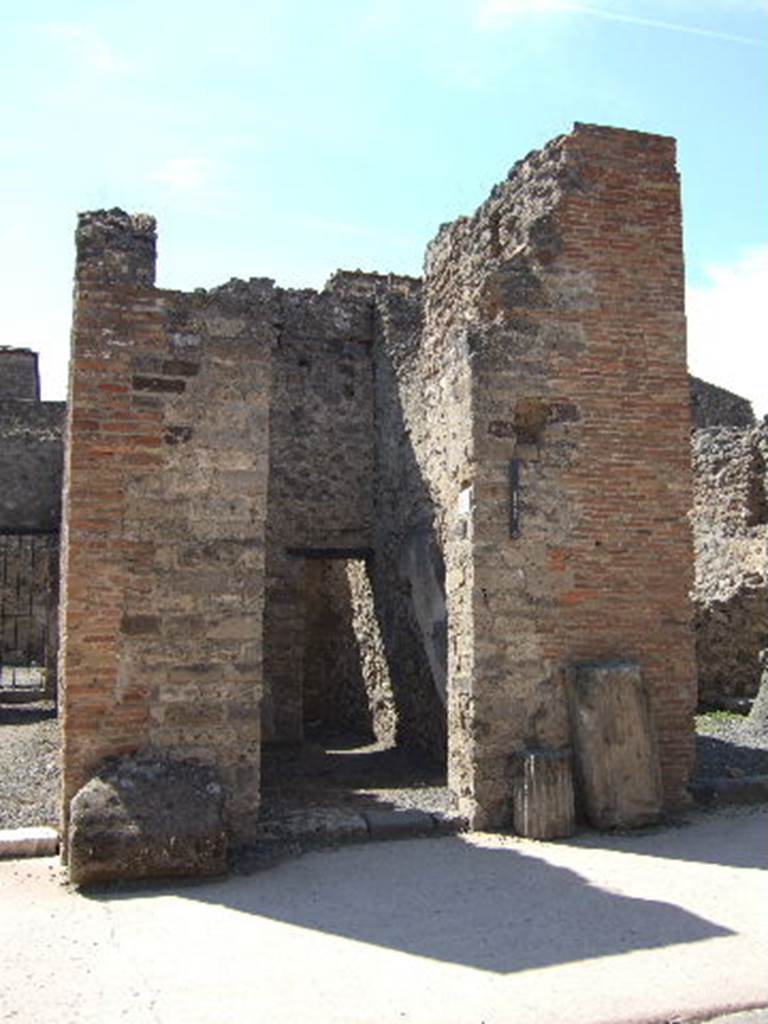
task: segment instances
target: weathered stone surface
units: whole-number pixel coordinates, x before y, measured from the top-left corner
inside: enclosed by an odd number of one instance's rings
[[[753,427],[716,426],[694,431],[692,443],[695,489],[692,519],[694,530],[696,570],[693,592],[700,703],[721,706],[724,698],[755,696],[760,678],[759,651],[768,644],[768,490],[766,486],[766,461],[768,457],[768,423]]]
[[[61,638],[64,809],[107,757],[148,748],[161,750],[175,760],[192,760],[216,766],[223,787],[225,823],[233,836],[244,839],[255,825],[259,802],[262,621],[272,348],[277,334],[273,282],[256,279],[189,294],[154,289],[154,220],[103,210],[82,217],[77,237],[78,251],[64,500],[68,528],[64,535]],[[147,379],[183,383],[184,387],[145,389]]]
[[[120,758],[110,762],[78,791],[71,804],[66,859],[71,881],[81,886],[123,879],[220,874],[226,869],[227,841],[223,813],[224,797],[222,782],[211,767],[147,755]]]
[[[65,807],[107,756],[148,748],[216,766],[223,786],[225,828],[241,843],[258,833],[260,739],[298,741],[308,720],[362,727],[447,760],[461,815],[474,827],[507,827],[513,813],[513,757],[530,748],[567,749],[571,741],[563,674],[570,663],[625,655],[640,664],[658,737],[666,801],[682,800],[692,765],[694,670],[688,599],[692,573],[689,383],[686,373],[679,190],[673,139],[590,125],[580,125],[519,163],[474,214],[444,226],[428,248],[425,279],[339,271],[321,292],[284,290],[261,278],[188,294],[154,289],[154,221],[115,210],[84,215],[79,228],[71,401],[69,405],[63,626]]]
[[[725,389],[692,376],[690,380],[691,402],[695,429],[713,427],[732,426],[745,428],[755,426],[755,419],[751,403],[747,400]]]
[[[0,345],[0,401],[16,400],[40,402],[40,385],[37,353],[27,349]]]
[[[685,361],[684,288],[679,191],[673,139],[578,124],[574,130],[521,161],[474,214],[444,226],[427,251],[425,287],[425,325],[420,344],[407,359],[424,367],[414,381],[409,441],[435,510],[431,518],[445,564],[448,619],[449,771],[462,810],[476,828],[508,825],[511,802],[509,756],[532,746],[566,748],[570,738],[561,674],[571,661],[609,658],[622,650],[642,664],[658,733],[666,800],[683,801],[693,762],[692,717],[695,677],[688,594],[692,580],[689,388]]]
[[[0,400],[0,477],[2,484],[0,491],[0,532],[54,532],[58,530],[61,516],[61,495],[63,460],[62,432],[65,415],[65,402],[22,401],[14,397]],[[0,350],[0,378],[3,373],[3,357],[6,353]]]
[[[760,684],[748,717],[749,723],[759,729],[764,729],[768,727],[768,647],[760,651],[758,659],[762,670]]]
[[[529,838],[547,839],[571,836],[576,829],[573,779],[570,751],[527,750],[514,758],[513,825],[516,833]]]
[[[579,783],[585,811],[589,822],[599,828],[634,827],[657,821],[663,806],[663,798],[655,733],[646,688],[637,664],[622,662],[575,665],[569,675],[569,697]]]
[[[371,839],[378,840],[413,837],[419,835],[429,835],[435,831],[435,821],[432,815],[424,811],[414,810],[373,810],[365,811],[363,815],[366,821]]]

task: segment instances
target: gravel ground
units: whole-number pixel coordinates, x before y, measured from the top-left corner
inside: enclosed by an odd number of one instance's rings
[[[738,778],[748,775],[768,774],[768,727],[759,728],[742,715],[720,712],[716,712],[696,717],[697,743],[697,779],[723,777]]]
[[[0,829],[45,825],[56,826],[58,821],[59,745],[59,731],[54,702],[49,701],[27,704],[0,704]]]
[[[332,804],[358,808],[385,807],[447,813],[452,810],[451,797],[439,772],[427,763],[409,758],[400,751],[388,750],[375,743],[364,747],[351,745],[349,738],[338,738],[325,750],[318,744],[274,750],[264,763],[264,817],[279,815],[291,807]],[[57,823],[59,729],[52,701],[25,705],[0,705],[0,829]],[[756,730],[743,715],[716,713],[697,716],[697,778],[734,777],[768,773],[768,729]]]

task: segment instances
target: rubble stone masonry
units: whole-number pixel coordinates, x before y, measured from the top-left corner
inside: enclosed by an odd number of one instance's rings
[[[695,489],[692,517],[696,550],[694,599],[695,609],[695,633],[699,672],[699,699],[704,706],[721,706],[724,698],[755,697],[761,679],[760,651],[768,646],[768,423],[750,426],[710,426],[693,432],[693,458]]]
[[[428,248],[424,279],[339,271],[321,292],[285,290],[262,278],[189,294],[154,288],[154,220],[113,210],[84,214],[79,225],[63,534],[64,806],[111,756],[140,752],[207,764],[220,773],[229,835],[246,839],[258,813],[260,739],[299,741],[308,718],[355,725],[448,760],[449,782],[471,827],[507,827],[512,820],[514,764],[539,751],[567,766],[572,743],[566,692],[568,672],[582,662],[632,663],[649,694],[667,804],[681,802],[692,767],[695,678],[689,592],[692,583],[690,405],[686,368],[680,201],[673,139],[623,130],[580,125],[516,165],[475,214],[444,226]],[[322,691],[325,670],[345,674]]]
[[[443,228],[427,252],[425,349],[435,351],[433,383],[447,397],[434,403],[454,428],[433,431],[450,450],[425,461],[424,472],[441,501],[441,534],[445,539],[449,625],[450,750],[453,784],[474,826],[499,826],[509,821],[511,756],[529,747],[567,748],[570,741],[563,687],[564,669],[573,662],[624,657],[638,662],[650,691],[667,802],[681,801],[692,765],[695,676],[688,593],[692,580],[691,533],[685,516],[691,503],[690,417],[686,368],[680,204],[673,139],[578,124],[574,131],[518,164],[477,213]]]
[[[66,461],[61,644],[65,816],[72,797],[109,756],[152,750],[172,759],[198,761],[217,768],[225,789],[227,819],[233,835],[246,836],[255,821],[259,802],[261,651],[271,349],[274,341],[272,282],[258,280],[189,294],[154,289],[154,221],[105,210],[80,217]]]

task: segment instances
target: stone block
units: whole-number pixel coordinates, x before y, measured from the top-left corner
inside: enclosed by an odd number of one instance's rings
[[[515,832],[526,837],[538,839],[549,839],[570,836],[575,832],[575,808],[573,782],[570,751],[540,750],[525,750],[515,758],[513,792],[513,820]]]
[[[662,809],[662,791],[656,740],[646,689],[638,664],[624,661],[576,664],[569,673],[568,693],[578,778],[587,819],[596,828],[634,827],[657,821]]]
[[[227,841],[223,821],[223,789],[216,772],[208,766],[146,754],[112,759],[78,791],[71,803],[67,849],[67,863],[71,881],[81,886],[118,880],[171,876],[199,876],[220,874],[226,870]]]

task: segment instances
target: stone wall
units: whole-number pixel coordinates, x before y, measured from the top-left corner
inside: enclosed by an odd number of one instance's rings
[[[38,666],[45,669],[45,692],[50,696],[55,695],[57,630],[55,626],[58,600],[58,532],[60,524],[63,455],[62,432],[65,410],[64,402],[40,402],[37,355],[26,349],[0,348],[0,664],[15,666]]]
[[[431,482],[424,468],[433,464],[442,466],[453,448],[453,435],[462,429],[462,409],[456,407],[449,383],[452,373],[463,373],[461,365],[449,366],[424,347],[421,283],[408,278],[399,280],[396,287],[377,288],[377,342],[375,348],[376,412],[376,555],[372,568],[373,589],[384,649],[388,660],[394,702],[397,708],[396,735],[401,743],[419,748],[442,761],[446,753],[447,715],[445,573],[438,516],[444,481]],[[445,383],[438,375],[445,370]]]
[[[65,414],[65,402],[42,402],[5,397],[0,404],[0,532],[13,533],[57,532],[60,524],[63,456],[62,431]]]
[[[172,760],[200,762],[217,769],[224,789],[226,821],[232,836],[247,836],[255,821],[259,804],[261,651],[271,349],[274,343],[275,304],[271,281],[233,282],[219,289],[188,294],[154,289],[154,221],[112,210],[80,216],[66,462],[61,629],[64,813],[74,795],[110,756],[154,752]]]
[[[427,252],[425,348],[443,354],[444,375],[433,378],[460,414],[435,433],[434,452],[421,465],[431,490],[440,493],[440,518],[447,567],[450,703],[456,707],[449,730],[453,782],[468,817],[475,826],[499,826],[509,822],[511,758],[527,747],[567,748],[570,741],[562,674],[569,663],[623,657],[638,661],[650,692],[667,802],[682,800],[694,757],[691,724],[695,679],[688,590],[692,581],[691,537],[686,515],[691,503],[688,382],[686,372],[679,192],[673,139],[577,124],[575,131],[518,163],[477,212],[443,228]]]
[[[395,714],[388,666],[380,636],[366,562],[362,560],[307,559],[305,563],[304,596],[306,608],[303,677],[303,715],[306,735],[317,737],[354,737],[360,742],[378,740],[389,744],[395,740]]]
[[[714,426],[752,427],[756,424],[751,402],[725,389],[691,376],[690,381],[691,400],[694,425],[696,429]]]
[[[359,555],[371,548],[373,523],[372,489],[373,467],[373,386],[371,356],[372,312],[369,300],[332,283],[323,292],[279,290],[275,293],[276,342],[273,360],[269,496],[267,523],[267,585],[265,623],[265,677],[267,681],[263,718],[265,738],[278,741],[300,741],[303,729],[302,691],[305,650],[304,551]]]
[[[6,346],[0,346],[0,400],[19,399],[26,401],[40,401],[40,388],[37,353],[27,349],[17,348]]]
[[[154,221],[114,211],[86,214],[80,221],[63,547],[64,805],[110,755],[140,753],[206,763],[221,775],[230,834],[247,837],[258,809],[260,739],[299,741],[307,723],[330,722],[448,756],[450,782],[472,827],[507,827],[511,819],[515,764],[522,753],[544,749],[565,763],[571,747],[565,677],[579,662],[633,662],[649,692],[667,804],[681,802],[692,766],[695,675],[688,591],[692,583],[690,409],[686,368],[680,204],[673,139],[581,124],[519,163],[475,214],[444,226],[428,249],[425,280],[357,272],[337,272],[322,292],[281,290],[261,279],[188,294],[154,289]]]
[[[757,691],[760,679],[759,651],[768,645],[768,490],[766,486],[766,463],[768,459],[768,424],[755,427],[713,426],[693,432],[694,502],[692,517],[696,552],[696,570],[694,591],[696,643],[700,701],[704,706],[720,705],[724,697],[752,697]]]

